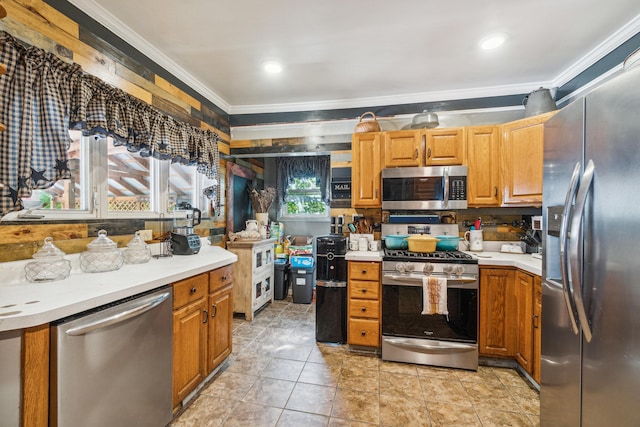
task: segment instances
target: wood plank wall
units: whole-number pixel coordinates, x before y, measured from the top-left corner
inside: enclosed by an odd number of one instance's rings
[[[3,0],[2,4],[7,11],[7,17],[0,21],[0,29],[6,31],[17,39],[56,54],[63,60],[80,64],[85,71],[142,100],[168,115],[197,127],[214,131],[220,136],[219,150],[222,156],[230,154],[229,116],[218,107],[204,98],[198,99],[182,90],[170,82],[170,77],[156,74],[138,60],[126,55],[117,47],[106,42],[81,25],[40,0]],[[106,229],[111,237],[121,248],[127,244],[137,229],[152,229],[154,239],[160,239],[163,231],[170,230],[172,225],[170,221],[123,220],[76,221],[48,222],[40,221],[0,223],[0,262],[30,258],[41,247],[45,237],[52,236],[57,246],[67,253],[77,253],[86,249],[86,244],[93,240],[100,229]],[[226,219],[220,216],[213,220],[205,220],[196,230],[201,236],[224,235]],[[250,166],[262,172],[262,162],[250,162]],[[221,160],[221,171],[225,171],[225,160]],[[217,238],[216,243],[221,245],[222,239]]]

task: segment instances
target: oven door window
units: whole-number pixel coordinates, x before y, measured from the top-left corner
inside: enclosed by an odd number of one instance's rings
[[[473,289],[447,288],[447,298],[448,316],[442,315],[422,315],[422,286],[415,286],[383,285],[382,316],[382,334],[389,336],[438,339],[448,341],[470,342],[477,343],[477,327],[478,309],[477,290]]]

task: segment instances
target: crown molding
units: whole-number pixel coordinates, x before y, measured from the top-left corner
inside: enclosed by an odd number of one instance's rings
[[[567,83],[620,46],[625,42],[640,32],[640,15],[638,15],[601,43],[579,60],[564,71],[553,80],[553,87],[560,87]]]
[[[553,82],[532,82],[519,84],[445,91],[439,91],[399,95],[340,100],[313,102],[278,104],[232,106],[229,112],[231,114],[251,114],[327,110],[391,105],[397,105],[430,102],[436,102],[444,100],[454,100],[501,96],[528,93],[540,87],[549,87]]]
[[[93,0],[66,0],[70,3],[103,25],[108,29],[138,50],[143,54],[166,70],[171,70],[170,72],[177,78],[227,113],[229,113],[231,107],[227,102],[172,60],[113,15]]]

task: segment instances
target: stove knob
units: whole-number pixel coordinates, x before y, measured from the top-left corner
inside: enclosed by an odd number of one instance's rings
[[[413,272],[415,269],[415,265],[411,263],[406,263],[405,268],[406,272],[409,273]]]
[[[396,266],[396,271],[401,274],[405,272],[406,268],[404,263],[397,263]]]
[[[454,274],[458,276],[461,276],[464,272],[464,267],[460,265],[456,265],[454,269]]]
[[[423,269],[423,272],[428,275],[433,273],[434,269],[434,266],[431,264],[433,263],[426,263]]]
[[[445,265],[443,268],[443,272],[447,274],[451,274],[453,269],[453,266],[449,265]]]

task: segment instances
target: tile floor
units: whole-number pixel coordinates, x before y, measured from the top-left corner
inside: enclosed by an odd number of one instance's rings
[[[172,427],[235,426],[249,427],[276,426],[332,427],[401,426],[539,426],[539,395],[515,370],[481,366],[477,372],[421,366],[383,361],[374,355],[349,352],[345,346],[315,343],[315,305],[292,304],[285,300],[269,304],[250,322],[234,318],[233,352],[212,380],[173,423]]]

